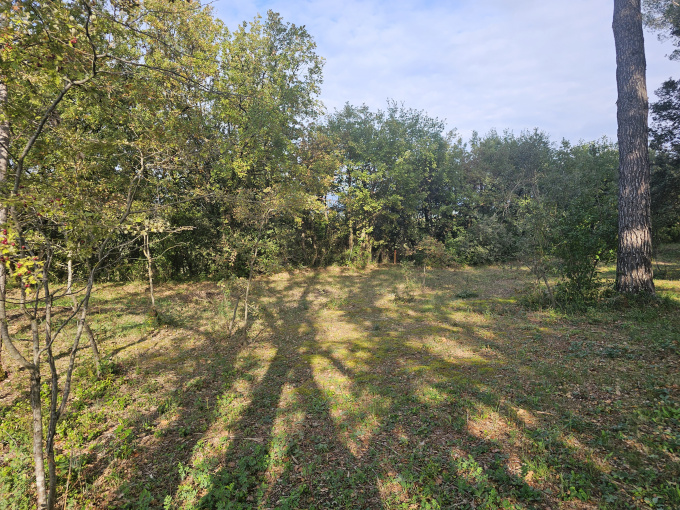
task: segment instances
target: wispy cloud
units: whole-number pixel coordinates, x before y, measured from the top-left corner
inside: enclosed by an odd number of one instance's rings
[[[234,2],[219,0],[213,3],[217,14],[231,27],[270,9],[280,13],[285,21],[305,26],[318,43],[318,53],[326,59],[322,99],[330,110],[341,107],[345,102],[383,108],[388,98],[405,102],[408,107],[425,110],[432,116],[442,118],[467,137],[474,129],[483,133],[492,128],[515,130],[541,128],[554,137],[574,140],[616,136],[616,96],[614,44],[611,26],[613,8],[610,2],[543,0],[440,1],[436,0],[345,0],[264,0]],[[663,80],[674,74],[680,78],[679,66],[664,57],[672,48],[660,44],[652,34],[646,37],[650,97]]]

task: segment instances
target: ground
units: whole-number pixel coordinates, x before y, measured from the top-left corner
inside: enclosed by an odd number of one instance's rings
[[[60,504],[67,508],[417,509],[426,508],[680,508],[680,248],[673,245],[659,255],[656,284],[661,300],[647,305],[615,300],[577,314],[538,308],[524,297],[533,280],[526,269],[514,266],[429,270],[426,274],[390,264],[361,271],[345,268],[292,272],[259,279],[254,283],[254,319],[244,332],[239,319],[230,333],[234,298],[215,282],[161,284],[157,290],[158,316],[149,316],[149,297],[144,284],[102,284],[97,287],[90,320],[105,355],[104,375],[97,380],[87,345],[80,349],[75,387],[57,439]],[[0,384],[0,508],[32,507],[25,374],[10,366],[10,377]],[[602,275],[611,278],[611,266]]]

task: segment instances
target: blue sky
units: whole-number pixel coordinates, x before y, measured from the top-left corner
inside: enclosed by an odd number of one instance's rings
[[[282,14],[284,21],[305,26],[317,43],[319,55],[326,59],[321,98],[329,112],[347,102],[356,105],[366,104],[373,109],[383,108],[388,98],[445,120],[449,128],[455,128],[467,139],[474,129],[482,134],[492,129],[518,131],[537,128],[549,133],[553,140],[568,139],[574,142],[607,137],[616,140],[616,95],[614,42],[611,28],[613,8],[612,0],[448,0],[363,0],[214,0],[215,13],[231,28],[271,9]],[[680,62],[671,62],[664,56],[674,50],[670,43],[660,43],[655,34],[646,33],[647,83],[651,102],[655,100],[653,92],[669,76],[680,78]]]

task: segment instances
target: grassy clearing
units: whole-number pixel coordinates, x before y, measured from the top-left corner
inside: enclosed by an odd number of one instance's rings
[[[407,268],[388,266],[357,272],[340,268],[280,275],[256,282],[257,315],[247,333],[226,334],[232,313],[219,288],[210,283],[160,285],[157,319],[147,318],[148,298],[142,285],[102,285],[93,306],[93,326],[107,359],[105,377],[95,380],[87,346],[82,348],[73,400],[58,436],[60,491],[66,508],[259,508],[263,509],[332,508],[400,509],[445,508],[680,508],[680,392],[678,366],[680,351],[680,251],[676,245],[660,252],[657,286],[663,302],[646,306],[622,303],[576,316],[524,308],[516,299],[532,278],[521,268],[495,267],[429,271],[425,279]],[[0,387],[0,508],[31,508],[26,407],[22,402],[23,374],[15,371]]]

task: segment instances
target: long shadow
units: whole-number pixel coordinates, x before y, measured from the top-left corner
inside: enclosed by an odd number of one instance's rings
[[[493,491],[512,497],[516,494],[522,494],[525,500],[546,501],[557,505],[557,497],[566,495],[542,494],[526,483],[528,473],[501,467],[504,457],[497,441],[491,441],[475,435],[475,431],[466,424],[461,438],[461,431],[447,423],[460,420],[464,409],[467,416],[472,411],[495,406],[505,420],[519,427],[527,428],[526,418],[518,415],[515,409],[520,407],[527,408],[526,402],[513,402],[513,394],[503,394],[488,389],[488,374],[464,363],[452,363],[429,350],[415,349],[397,337],[388,355],[397,355],[408,362],[392,367],[391,375],[380,374],[380,384],[372,384],[362,381],[371,380],[371,374],[380,373],[387,355],[376,337],[369,348],[363,343],[354,346],[354,350],[363,354],[361,358],[367,367],[363,372],[353,371],[337,359],[333,351],[314,345],[311,349],[316,354],[327,358],[335,369],[350,382],[351,391],[355,397],[370,391],[395,400],[383,414],[394,419],[379,426],[373,435],[379,438],[384,430],[394,430],[400,426],[424,437],[419,446],[430,443],[429,437],[455,436],[467,449],[461,455],[465,462],[459,461],[457,471],[461,471],[461,464],[470,467],[470,462],[483,463],[489,474],[485,483],[489,486],[488,497],[493,497]],[[578,476],[574,477],[574,472],[593,472],[593,464],[584,462],[577,457],[576,449],[553,434],[549,437],[539,430],[534,435],[543,445],[548,444],[555,454],[552,469],[559,472],[562,483],[568,484],[567,491],[574,491],[574,498],[587,497],[586,489],[592,493],[602,490],[613,492],[617,487],[601,472],[601,486],[597,488],[585,483],[580,488]],[[457,409],[444,416],[445,420],[437,424],[439,430],[434,432],[428,424],[440,414],[436,406],[419,403],[416,397],[420,390],[408,370],[419,365],[433,366],[441,381],[438,388]],[[360,301],[351,297],[352,291],[372,305],[376,305],[380,277],[371,282],[359,280],[359,284],[349,285],[349,302]],[[475,490],[473,484],[460,478],[450,480],[449,490],[438,491],[445,502],[443,494],[455,492],[456,486],[463,499]],[[365,330],[368,325],[352,306],[347,306],[350,310],[342,314],[345,321]],[[469,344],[480,345],[488,344],[487,336],[471,335],[471,329],[466,328],[466,337]],[[373,448],[372,458],[377,459],[397,449],[399,445],[391,445],[386,448]],[[408,407],[409,401],[413,401],[411,421],[402,421],[397,412]],[[413,472],[406,477],[394,475],[392,468],[377,474],[402,480],[414,479]],[[466,373],[467,378],[462,385],[446,385],[447,380],[455,381],[459,373]],[[440,473],[451,473],[451,462],[439,465]],[[314,318],[308,313],[304,320],[313,326]],[[459,386],[468,388],[468,394],[461,394]],[[432,444],[427,448],[430,455],[436,445]],[[401,457],[395,465],[403,464],[405,459]],[[444,451],[440,451],[439,459],[445,459]],[[400,392],[403,398],[393,399]],[[392,377],[392,384],[384,384]],[[410,321],[402,319],[402,323]]]
[[[193,318],[177,320],[173,330],[157,327],[139,338],[109,352],[107,358],[118,360],[118,355],[133,347],[141,345],[156,337],[171,334],[172,351],[161,350],[151,346],[116,364],[121,372],[114,375],[124,381],[118,394],[108,396],[107,406],[119,406],[121,410],[130,405],[130,398],[143,399],[142,411],[129,414],[111,429],[105,431],[97,441],[98,446],[93,453],[87,455],[88,461],[82,476],[84,480],[118,479],[116,490],[94,495],[96,504],[102,507],[116,508],[163,507],[163,495],[174,496],[181,481],[179,466],[189,462],[196,446],[214,421],[214,410],[223,387],[231,385],[236,375],[233,368],[241,349],[239,341],[219,331],[206,333],[188,320]],[[79,408],[69,407],[64,421],[77,420],[81,413]],[[106,301],[116,311],[122,302],[130,300],[127,296],[118,302],[113,297]],[[148,501],[148,494],[162,495],[153,504]],[[174,300],[170,299],[162,306],[175,307]]]
[[[412,302],[386,304],[386,290],[395,280],[392,268],[362,274],[314,272],[288,281],[265,280],[258,283],[261,305],[257,339],[251,329],[245,345],[239,334],[229,338],[195,329],[190,321],[179,326],[174,353],[144,352],[139,362],[149,374],[175,373],[174,387],[158,405],[125,424],[136,432],[139,445],[134,456],[120,461],[128,469],[122,492],[131,507],[139,506],[144,492],[168,495],[174,503],[205,508],[500,508],[506,504],[521,508],[593,507],[591,501],[609,501],[614,508],[638,505],[596,458],[587,456],[586,435],[601,427],[601,417],[563,405],[566,397],[554,394],[551,401],[535,398],[551,380],[544,372],[560,370],[559,357],[536,351],[536,362],[519,368],[509,358],[520,345],[503,339],[508,324],[503,315],[514,305],[501,296],[486,295],[467,301],[455,297],[471,283],[448,272],[433,274],[430,298],[416,296]],[[93,468],[102,474],[106,458]],[[146,505],[161,508],[161,500]],[[320,319],[331,326],[320,329]],[[112,449],[119,439],[111,436]]]
[[[312,367],[304,352],[318,333],[313,322],[304,312],[307,299],[317,285],[318,275],[311,275],[298,299],[298,306],[291,307],[280,294],[275,300],[275,309],[301,312],[302,318],[297,327],[283,334],[272,335],[268,340],[276,352],[264,376],[253,390],[251,402],[233,428],[241,432],[218,457],[220,468],[210,476],[210,485],[198,504],[202,508],[253,508],[257,507],[302,508],[310,507],[321,508],[347,507],[358,499],[368,502],[367,508],[382,508],[376,485],[352,479],[353,489],[345,494],[339,494],[326,479],[318,479],[317,470],[324,470],[331,479],[343,480],[353,478],[347,467],[353,464],[353,455],[336,436],[330,410],[324,403],[322,391],[314,382]],[[261,314],[272,330],[276,331],[280,327],[279,316],[265,311]],[[256,434],[257,443],[246,436]]]
[[[296,337],[283,342],[274,340],[278,352],[236,429],[250,430],[255,423],[264,424],[268,447],[235,440],[224,458],[240,458],[239,462],[218,471],[211,479],[210,489],[201,501],[201,507],[218,508],[226,501],[248,505],[294,504],[294,508],[318,505],[323,507],[376,508],[397,503],[389,498],[392,484],[401,488],[395,497],[402,497],[417,484],[418,472],[400,468],[414,465],[425,456],[430,457],[430,466],[447,477],[452,467],[444,448],[435,455],[433,448],[425,446],[429,437],[442,438],[446,432],[429,434],[430,409],[415,398],[418,388],[400,371],[381,375],[381,386],[360,382],[365,374],[348,368],[336,359],[333,352],[319,345],[314,314],[303,312],[300,321],[308,339]],[[369,435],[367,449],[356,446],[350,451],[346,434],[341,434],[342,418],[331,416],[332,398],[328,398],[328,390],[320,386],[310,362],[300,359],[300,350],[328,359],[332,367],[348,380],[351,400],[358,402],[362,394],[375,393],[393,400],[382,412],[389,418],[377,423]],[[298,404],[304,411],[304,416],[296,425],[303,431],[308,420],[320,431],[307,439],[304,432],[296,434],[297,440],[286,447],[283,458],[297,453],[300,462],[315,465],[324,475],[318,473],[296,482],[292,479],[290,462],[278,476],[278,480],[269,483],[266,490],[260,489],[265,481],[267,460],[272,453],[272,425],[277,411],[269,407],[274,400],[278,404],[286,382],[305,389],[304,397]],[[380,347],[354,346],[354,351],[369,355],[370,360],[384,360],[384,353],[377,353]],[[375,283],[356,290],[373,305],[378,297]],[[423,352],[400,344],[398,353],[410,359],[420,360]],[[506,472],[509,483],[531,493],[532,489],[520,478]],[[457,479],[457,494],[466,497],[474,487]],[[315,283],[312,279],[299,299],[303,311],[307,309],[305,301]],[[318,453],[319,445],[327,453],[326,462],[319,466]],[[409,416],[403,418],[398,411],[410,408]],[[411,438],[414,427],[421,440]],[[366,410],[361,410],[355,415],[361,419]],[[408,447],[408,441],[416,441],[416,447]],[[370,371],[379,368],[369,361]],[[483,451],[492,450],[491,446],[481,446]],[[271,494],[277,494],[277,499],[271,501]],[[457,369],[461,367],[450,365],[447,369]],[[352,320],[357,321],[358,315],[352,314]],[[329,484],[335,488],[329,495]],[[369,480],[365,472],[371,473]]]
[[[423,477],[418,467],[422,462],[427,465],[437,489],[439,505],[459,505],[477,490],[473,482],[464,476],[450,475],[466,469],[476,469],[485,452],[499,453],[498,443],[478,437],[470,439],[462,420],[470,411],[470,395],[461,394],[457,384],[449,384],[468,368],[465,362],[452,363],[429,351],[412,347],[395,331],[381,331],[373,334],[369,345],[353,345],[352,352],[360,354],[367,366],[362,370],[352,370],[339,360],[334,352],[319,346],[317,352],[328,359],[333,368],[350,382],[351,392],[358,396],[369,392],[386,398],[392,402],[382,413],[384,420],[373,433],[375,444],[381,446],[372,448],[369,462],[377,462],[381,465],[377,476],[398,486],[421,486]],[[503,455],[492,455],[482,461],[493,468],[493,476],[500,481],[496,484],[486,480],[488,497],[493,499],[493,489],[509,488],[539,500],[541,494],[532,489],[521,477],[505,468]],[[433,367],[441,382],[437,389],[446,396],[441,405],[423,403],[417,377],[412,377],[411,367]],[[361,284],[353,291],[373,303],[380,293],[373,284]],[[368,325],[353,314],[348,314],[343,318],[364,328]],[[459,446],[469,442],[469,451],[476,453],[476,460],[466,456]],[[449,454],[452,448],[459,452],[458,458],[452,462]],[[422,321],[413,319],[411,326],[419,326]],[[427,496],[421,496],[420,504],[428,503]],[[401,363],[396,363],[386,357],[398,357]],[[383,340],[390,343],[389,349],[384,349]],[[466,327],[466,334],[471,334],[472,328]],[[386,463],[379,460],[387,457],[391,460]],[[392,365],[385,371],[384,364]],[[471,386],[466,382],[463,387]]]

